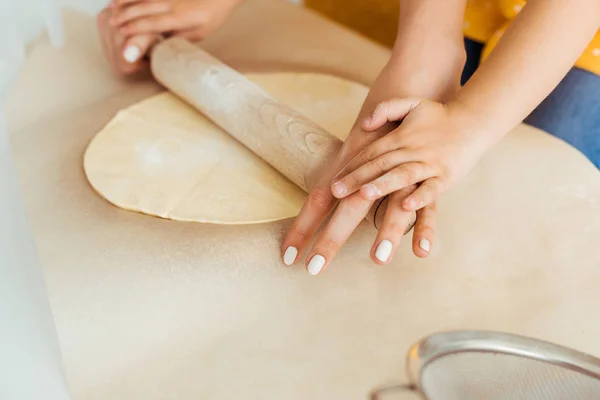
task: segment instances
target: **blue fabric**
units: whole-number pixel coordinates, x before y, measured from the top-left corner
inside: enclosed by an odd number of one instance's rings
[[[524,122],[549,133],[572,145],[588,157],[596,167],[600,169],[600,76],[574,66],[550,95],[526,118]],[[462,80],[463,84],[471,77],[480,61],[483,44],[465,38],[465,47],[467,55],[467,60],[463,73]]]
[[[481,56],[484,46],[483,44],[466,38],[464,39],[466,54],[466,61],[461,77],[461,85],[464,85],[470,78],[478,67],[480,62]]]

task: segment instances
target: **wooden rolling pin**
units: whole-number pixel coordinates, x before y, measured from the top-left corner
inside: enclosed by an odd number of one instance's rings
[[[161,42],[153,49],[151,57],[151,67],[154,77],[169,90],[193,106],[249,149],[298,186],[308,193],[318,181],[322,171],[338,152],[342,145],[341,141],[307,118],[288,106],[276,100],[263,89],[233,69],[186,40],[178,38],[173,38]],[[378,226],[384,214],[387,201],[377,201],[366,219]]]

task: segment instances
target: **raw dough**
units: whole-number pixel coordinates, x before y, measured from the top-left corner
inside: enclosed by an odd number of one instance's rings
[[[245,224],[267,222],[297,216],[306,194],[197,111],[166,91],[119,112],[92,141],[85,154],[84,167],[88,180],[98,193],[118,207],[174,220],[229,224]],[[247,74],[248,78],[262,86],[276,98],[299,111],[339,138],[344,139],[349,132],[368,91],[365,86],[328,75],[301,73],[271,73],[267,74]]]

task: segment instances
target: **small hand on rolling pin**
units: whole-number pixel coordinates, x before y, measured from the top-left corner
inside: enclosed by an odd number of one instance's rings
[[[382,142],[390,144],[387,137],[398,131],[399,118],[388,117],[385,107],[379,109],[373,123],[361,124],[367,117],[373,114],[377,104],[396,98],[421,98],[439,101],[449,101],[460,87],[460,75],[464,65],[465,55],[462,39],[462,15],[459,9],[448,15],[437,9],[439,2],[412,2],[401,18],[398,35],[391,58],[373,85],[353,129],[336,160],[310,194],[299,215],[295,220],[284,242],[282,257],[286,264],[291,265],[306,248],[332,210],[334,214],[319,234],[312,248],[307,252],[306,267],[310,274],[317,275],[333,260],[351,234],[373,205],[376,197],[364,196],[349,179],[362,177],[343,177],[354,171],[346,166],[360,168],[362,158],[369,156],[369,150]],[[427,204],[412,208],[406,207],[405,201],[423,195],[426,188],[422,183],[424,179],[411,179],[386,192],[389,196],[388,206],[371,249],[371,258],[378,266],[389,263],[400,243],[407,227],[412,223],[416,211],[412,248],[415,255],[423,258],[429,255],[434,242],[436,218],[436,197],[430,198]],[[425,25],[415,19],[428,15],[420,7],[427,8],[437,18],[444,15],[445,23]],[[423,43],[422,38],[426,34],[436,37],[434,41]],[[341,179],[348,186],[340,188],[338,184]]]
[[[402,121],[401,125],[389,134],[366,147],[340,172],[332,185],[333,194],[340,199],[357,192],[366,200],[376,200],[396,191],[420,182],[420,186],[403,200],[402,208],[407,211],[418,211],[435,202],[439,196],[467,174],[481,157],[495,142],[494,138],[481,132],[485,125],[477,115],[458,102],[452,101],[446,104],[429,100],[407,99],[393,99],[379,104],[371,115],[362,122],[362,127],[366,132],[376,130],[390,121]]]
[[[444,101],[452,96],[458,88],[465,57],[462,39],[462,12],[457,12],[452,18],[440,11],[438,2],[412,2],[401,16],[401,24],[392,57],[375,82],[351,132],[339,153],[323,172],[285,238],[281,256],[286,265],[293,265],[306,252],[306,268],[310,274],[317,275],[333,260],[353,231],[365,217],[376,201],[370,197],[365,198],[355,187],[348,185],[343,193],[338,192],[339,185],[333,185],[348,172],[354,172],[345,167],[349,165],[361,166],[352,160],[365,158],[364,149],[374,143],[379,143],[399,126],[388,116],[384,123],[361,125],[361,121],[373,113],[377,104],[392,98],[421,98]],[[142,57],[162,36],[179,35],[198,40],[217,28],[241,0],[140,0],[116,0],[116,5],[104,11],[99,18],[104,44],[112,64],[120,74],[132,73],[147,67]],[[404,234],[415,223],[414,211],[408,211],[403,205],[407,197],[423,192],[418,186],[422,180],[412,179],[397,191],[390,190],[388,206],[383,215],[377,236],[371,250],[371,259],[380,266],[389,263]],[[413,252],[419,257],[428,257],[433,244],[436,215],[435,201],[417,210],[413,241]],[[444,23],[427,26],[417,19],[427,15],[444,15]],[[307,248],[326,218],[335,208],[332,217],[317,237],[312,249]],[[426,34],[437,38],[424,44],[420,38]],[[129,51],[131,45],[138,46],[140,51]],[[425,14],[421,7],[430,8]]]
[[[116,73],[120,75],[131,75],[148,68],[148,63],[145,56],[154,45],[163,37],[180,37],[193,41],[200,41],[218,29],[235,9],[244,0],[112,0],[111,4],[98,15],[98,23],[107,57]]]

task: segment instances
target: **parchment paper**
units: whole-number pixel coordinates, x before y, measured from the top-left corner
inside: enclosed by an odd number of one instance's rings
[[[365,224],[359,229],[330,268],[320,277],[310,277],[303,268],[285,269],[279,260],[280,242],[290,221],[255,226],[233,227],[174,222],[119,210],[98,197],[86,182],[82,169],[82,154],[89,140],[120,109],[161,90],[149,80],[126,82],[113,79],[102,57],[92,19],[68,12],[67,48],[53,51],[43,38],[34,46],[8,104],[9,124],[20,178],[45,272],[69,381],[75,399],[228,399],[364,399],[371,387],[404,379],[404,356],[408,346],[425,334],[448,329],[493,329],[529,335],[600,355],[600,320],[596,317],[600,296],[600,173],[581,155],[565,144],[531,128],[521,127],[499,144],[462,185],[444,197],[440,207],[439,234],[434,254],[423,262],[412,256],[407,238],[395,262],[386,268],[374,267],[367,256],[375,232]],[[369,84],[390,55],[386,50],[315,15],[276,0],[254,0],[243,7],[222,31],[205,43],[205,47],[240,70],[296,70],[332,73]]]

